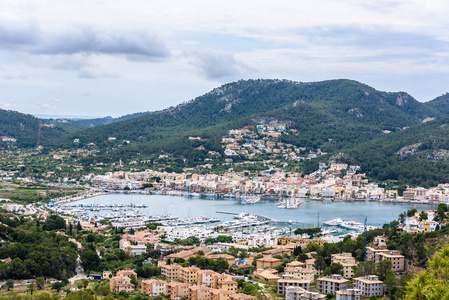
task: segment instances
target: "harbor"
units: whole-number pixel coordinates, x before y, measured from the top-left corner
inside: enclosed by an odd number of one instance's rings
[[[327,221],[339,218],[345,221],[363,223],[366,216],[368,220],[368,225],[378,227],[397,219],[399,214],[414,207],[420,210],[434,209],[435,205],[427,204],[395,203],[367,201],[355,202],[332,202],[312,201],[302,199],[298,209],[278,209],[279,199],[261,199],[252,205],[242,204],[240,199],[236,198],[220,199],[209,198],[138,194],[134,193],[111,193],[89,198],[83,198],[75,202],[63,203],[52,208],[59,213],[73,216],[86,221],[99,221],[104,218],[116,224],[135,222],[143,226],[144,222],[163,222],[167,225],[180,226],[190,226],[197,225],[214,227],[223,225],[228,228],[253,228],[265,225],[281,228],[302,228],[321,227],[326,230],[331,228],[348,232],[359,228],[346,228],[326,224]],[[257,219],[239,220],[234,217],[241,213],[264,216],[270,219]]]

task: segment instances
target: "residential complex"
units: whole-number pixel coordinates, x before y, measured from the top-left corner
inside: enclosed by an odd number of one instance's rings
[[[384,292],[384,283],[378,279],[378,276],[374,275],[367,275],[369,276],[355,278],[353,279],[354,285],[354,287],[361,291],[361,295],[369,297],[374,296],[382,296]]]
[[[317,279],[317,287],[319,292],[322,293],[331,293],[335,294],[337,292],[335,291],[343,290],[347,290],[349,287],[349,280],[345,279],[340,275],[336,274],[332,275],[331,275],[323,277]]]

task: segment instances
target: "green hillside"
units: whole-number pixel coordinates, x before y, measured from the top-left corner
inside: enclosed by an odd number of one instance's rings
[[[14,145],[25,148],[35,147],[44,142],[55,137],[61,136],[80,129],[79,126],[75,126],[63,125],[52,127],[45,126],[45,124],[42,120],[31,115],[21,113],[14,111],[0,109],[0,136],[12,137],[17,140]],[[1,148],[6,147],[9,143],[0,143]]]
[[[428,187],[437,185],[438,183],[449,182],[449,117],[446,116],[439,119],[423,124],[413,126],[402,131],[385,135],[377,138],[371,141],[347,148],[343,152],[347,154],[343,160],[347,162],[360,164],[362,168],[371,178],[380,182],[391,180],[410,185],[415,186],[419,185]]]
[[[50,146],[73,147],[73,138],[80,138],[79,148],[92,142],[102,150],[110,148],[109,137],[114,137],[118,141],[131,141],[119,150],[121,157],[131,155],[137,151],[142,154],[162,151],[177,154],[184,154],[198,143],[187,140],[189,136],[200,136],[209,140],[205,146],[207,150],[221,151],[218,142],[227,130],[274,120],[288,123],[289,127],[301,131],[300,137],[293,137],[290,142],[303,146],[317,146],[338,149],[348,144],[370,139],[381,134],[383,130],[396,131],[404,127],[419,123],[427,117],[436,117],[438,113],[414,99],[406,93],[388,93],[378,91],[366,85],[351,80],[335,80],[313,83],[301,83],[284,80],[248,80],[227,84],[193,100],[165,110],[124,121],[87,129],[46,144]]]
[[[424,104],[435,110],[444,115],[445,115],[449,114],[449,93],[447,93],[434,99]]]
[[[281,134],[280,141],[308,149],[319,149],[330,154],[320,160],[331,160],[338,154],[340,160],[359,165],[374,180],[429,186],[441,182],[449,182],[446,153],[449,148],[447,124],[449,112],[449,95],[444,95],[427,103],[420,103],[405,92],[392,93],[380,91],[359,82],[342,79],[311,83],[296,82],[285,80],[244,80],[223,85],[200,97],[157,112],[133,114],[116,119],[111,124],[101,125],[107,118],[95,120],[88,124],[60,124],[53,127],[44,126],[44,122],[38,118],[10,111],[0,110],[0,134],[17,138],[17,147],[34,147],[39,144],[48,149],[70,149],[83,148],[95,150],[91,156],[83,158],[85,163],[114,162],[167,154],[174,158],[187,159],[189,167],[202,162],[210,150],[223,154],[221,139],[229,130],[262,124],[284,124],[291,134]],[[310,171],[317,162],[307,161]],[[434,122],[422,123],[430,118],[437,118]],[[201,137],[193,140],[188,137]],[[217,159],[225,160],[223,155]]]

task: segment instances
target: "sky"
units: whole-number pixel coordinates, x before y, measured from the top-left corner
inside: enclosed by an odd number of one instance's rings
[[[449,1],[383,0],[372,1],[342,0],[287,1],[219,0],[200,1],[158,0],[57,0],[0,0],[0,108],[34,114],[92,116],[119,116],[136,112],[160,110],[200,96],[223,84],[241,79],[274,78],[306,82],[343,78],[357,80],[380,90],[392,92],[405,91],[420,101],[428,101],[449,91]]]

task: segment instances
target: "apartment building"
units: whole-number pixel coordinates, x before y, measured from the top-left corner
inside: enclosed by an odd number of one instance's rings
[[[291,262],[286,264],[286,266],[284,270],[285,275],[292,278],[293,279],[298,279],[307,281],[311,283],[314,279],[314,275],[318,272],[313,268],[313,264],[309,264],[298,261],[293,261]]]
[[[229,300],[231,295],[236,294],[233,292],[220,290],[218,289],[210,289],[210,300]]]
[[[151,279],[153,280],[143,280],[142,283],[142,294],[144,294],[150,296],[155,296],[162,295],[166,293],[166,286],[167,282],[165,281]]]
[[[278,238],[278,243],[281,245],[294,244],[297,246],[305,247],[309,244],[312,243],[316,243],[320,245],[321,247],[326,242],[325,240],[317,238],[313,239],[308,239],[296,237],[291,237],[283,236]]]
[[[189,286],[189,290],[188,299],[191,300],[210,300],[211,298],[210,288],[203,286],[197,285],[193,285],[195,286]]]
[[[134,284],[131,283],[131,279],[129,277],[125,276],[115,276],[110,279],[110,290],[116,293],[118,293],[122,291],[130,292],[134,291]]]
[[[309,291],[300,287],[288,287],[285,292],[285,300],[322,300],[326,299],[326,295],[321,294],[313,292],[309,292]]]
[[[367,275],[367,276],[355,278],[353,280],[354,287],[360,290],[361,295],[369,297],[374,296],[382,296],[384,293],[384,283],[378,279],[378,276],[374,275]]]
[[[195,266],[190,266],[192,267],[181,267],[179,270],[179,279],[186,283],[192,284],[197,282],[198,276],[198,271],[200,271],[200,269],[199,268]]]
[[[171,298],[169,299],[174,299],[178,300],[185,297],[188,297],[189,293],[189,285],[185,283],[175,282],[170,282],[166,284],[166,290],[165,295],[169,296]]]
[[[277,291],[279,295],[283,295],[286,294],[287,289],[292,287],[297,288],[301,288],[307,290],[309,289],[310,282],[308,281],[291,278],[291,277],[283,275],[281,279],[277,281]]]
[[[367,259],[369,260],[373,260],[377,266],[379,261],[386,259],[390,260],[392,263],[392,270],[395,272],[399,272],[404,270],[405,268],[405,257],[397,250],[389,250],[383,247],[366,247],[367,255]]]
[[[360,290],[356,289],[346,289],[348,290],[341,291],[337,291],[336,294],[336,300],[360,300],[361,298],[361,294]]]
[[[176,264],[171,264],[173,265],[165,265],[161,267],[161,275],[167,279],[169,281],[179,280],[180,278],[180,269],[182,268],[181,266]]]
[[[219,273],[217,273],[211,270],[199,270],[197,274],[197,281],[196,279],[197,284],[205,286],[210,286],[212,282],[212,276]]]
[[[232,276],[231,275],[223,274],[217,274],[219,273],[212,275],[211,280],[211,288],[216,289],[224,290],[234,292],[236,292],[238,284],[238,283],[232,280]]]
[[[357,265],[355,258],[353,258],[351,253],[341,253],[339,254],[332,254],[331,257],[331,262],[334,263],[340,263],[343,267],[343,277],[346,278],[351,278],[354,276],[354,272],[353,267]]]
[[[337,290],[338,291],[341,290],[345,290],[349,288],[349,280],[345,279],[340,275],[338,274],[333,274],[335,275],[331,275],[323,277],[317,279],[317,283],[318,291],[321,293],[331,293],[335,294]]]
[[[256,260],[256,263],[257,269],[269,268],[273,268],[281,264],[282,263],[281,259],[279,259],[267,256],[265,256],[261,258]]]

